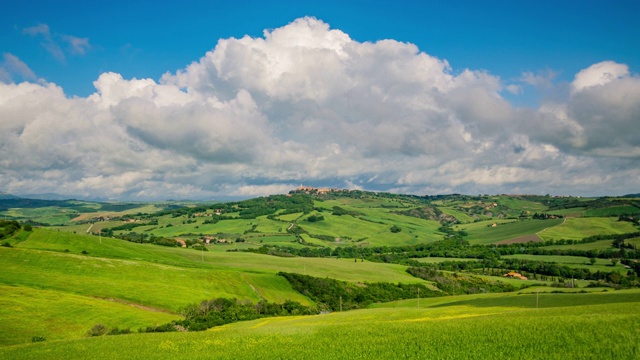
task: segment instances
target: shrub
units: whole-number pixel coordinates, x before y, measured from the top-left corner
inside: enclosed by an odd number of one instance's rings
[[[107,327],[101,324],[95,324],[88,332],[88,336],[94,337],[95,336],[101,336],[107,334],[108,330]]]
[[[46,341],[46,338],[41,336],[35,336],[33,337],[32,338],[32,342],[34,343],[38,342],[42,342]]]

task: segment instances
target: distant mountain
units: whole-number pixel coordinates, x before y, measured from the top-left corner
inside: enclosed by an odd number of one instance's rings
[[[71,196],[67,195],[63,195],[54,193],[43,193],[41,194],[18,194],[17,196],[21,198],[29,199],[46,200],[65,200],[76,199],[76,197]]]
[[[0,200],[9,199],[15,199],[20,198],[14,195],[2,192],[0,192]]]
[[[622,197],[627,198],[640,198],[640,193],[635,193],[637,194],[630,194],[622,196]]]

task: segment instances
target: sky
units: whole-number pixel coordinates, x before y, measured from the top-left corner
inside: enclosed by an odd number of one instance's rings
[[[312,1],[103,1],[0,1],[0,192],[19,194],[54,193],[72,197],[117,200],[212,199],[283,194],[300,185],[418,194],[539,194],[595,196],[640,193],[640,1]]]

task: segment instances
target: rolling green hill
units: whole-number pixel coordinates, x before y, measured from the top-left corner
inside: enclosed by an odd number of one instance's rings
[[[420,196],[341,191],[324,194],[295,193],[220,204],[188,204],[167,207],[139,204],[134,208],[82,203],[56,207],[9,208],[4,213],[58,216],[65,209],[77,220],[49,229],[6,223],[0,243],[0,300],[4,306],[0,311],[0,358],[85,358],[97,355],[108,358],[221,358],[394,358],[400,354],[407,358],[585,358],[610,358],[637,354],[640,291],[611,289],[638,286],[637,271],[632,260],[637,259],[638,231],[636,217],[594,217],[632,209],[635,200],[558,198],[529,196]],[[338,309],[340,290],[358,294],[365,288],[381,291],[396,284],[421,284],[422,297],[389,303],[371,303],[343,293],[344,297],[370,309],[310,316],[268,318],[216,327],[204,332],[138,333],[138,329],[155,328],[183,318],[181,310],[215,298],[235,299],[244,304],[295,302],[320,309],[330,302],[318,296],[330,293],[331,309]],[[88,331],[98,324],[133,333],[122,335],[88,337]],[[579,210],[583,218],[553,218],[547,213]],[[278,272],[305,275],[306,288]],[[505,278],[501,275],[518,268],[530,279]],[[562,289],[566,278],[576,275],[578,289]],[[520,239],[539,241],[533,244],[495,245]],[[422,279],[408,274],[408,267],[420,267],[417,273]],[[500,288],[514,293],[482,293]],[[188,247],[178,247],[173,238],[181,239]],[[413,286],[404,298],[415,296]],[[441,296],[466,292],[471,295]],[[594,234],[600,237],[579,241]]]

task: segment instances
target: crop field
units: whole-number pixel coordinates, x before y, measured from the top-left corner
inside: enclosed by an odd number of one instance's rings
[[[395,358],[422,359],[426,358],[467,359],[487,358],[494,359],[574,359],[637,358],[640,353],[637,340],[640,335],[640,299],[637,291],[620,291],[611,293],[571,294],[539,294],[536,308],[536,294],[510,295],[494,294],[420,300],[420,308],[415,299],[403,302],[404,307],[380,308],[304,317],[269,318],[227,325],[204,332],[122,335],[0,348],[0,357],[15,359],[60,359],[89,358],[98,354],[105,358],[160,359],[184,358],[187,354],[191,358],[247,359],[258,358],[350,359],[359,358],[384,359]]]
[[[545,230],[546,231],[538,233],[544,240],[555,239],[573,239],[577,240],[594,235],[605,234],[617,234],[634,232],[638,229],[628,222],[620,221],[616,218],[609,217],[603,218],[596,218],[566,218],[566,221],[559,225]]]
[[[461,225],[454,227],[457,229],[463,229],[467,231],[469,235],[465,239],[472,244],[488,244],[511,239],[526,235],[540,233],[544,230],[545,233],[562,222],[564,219],[552,219],[548,220],[523,220],[525,221],[511,220],[502,222],[498,221],[487,221],[470,224]],[[496,227],[491,226],[492,223],[497,223]]]

